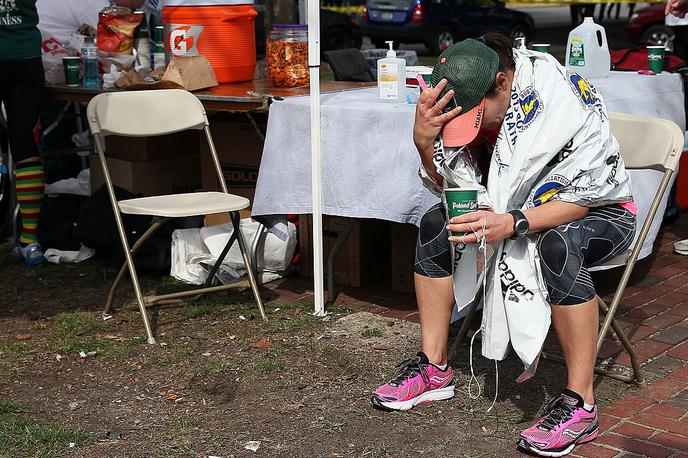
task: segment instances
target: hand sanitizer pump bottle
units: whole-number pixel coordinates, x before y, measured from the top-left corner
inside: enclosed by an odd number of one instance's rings
[[[405,81],[406,77],[405,64],[405,60],[396,57],[396,53],[393,48],[393,41],[387,41],[389,48],[385,58],[377,60],[377,72],[379,99],[386,102],[403,103],[406,97],[406,86]]]

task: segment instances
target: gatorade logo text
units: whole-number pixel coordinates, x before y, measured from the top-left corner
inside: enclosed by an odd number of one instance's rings
[[[502,287],[502,292],[506,300],[507,297],[507,293],[509,293],[508,299],[513,302],[520,302],[520,298],[527,301],[534,299],[534,293],[523,285],[515,276],[513,272],[505,262],[506,252],[503,251],[498,266]]]
[[[175,57],[198,55],[198,40],[203,28],[202,26],[180,25],[172,25],[169,35],[169,42],[170,50]]]

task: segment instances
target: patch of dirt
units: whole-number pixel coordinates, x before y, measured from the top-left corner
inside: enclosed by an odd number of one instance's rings
[[[476,355],[473,364],[483,394],[473,400],[467,390],[469,375],[468,347],[464,347],[457,369],[457,396],[452,400],[423,406],[406,413],[390,413],[374,410],[369,403],[370,392],[396,374],[395,364],[418,352],[420,338],[418,325],[337,307],[324,319],[311,316],[312,305],[285,301],[273,290],[262,289],[270,321],[261,321],[249,291],[210,295],[200,301],[180,307],[162,307],[156,312],[158,345],[146,345],[139,313],[134,309],[120,310],[133,304],[128,282],[123,283],[115,303],[120,309],[106,322],[99,315],[115,272],[96,260],[75,266],[42,266],[29,270],[0,255],[0,276],[9,286],[0,290],[0,398],[25,405],[28,415],[40,422],[89,431],[91,439],[71,450],[66,443],[49,450],[49,456],[108,457],[233,457],[251,456],[284,457],[401,457],[422,455],[479,457],[514,456],[517,433],[531,422],[542,403],[561,389],[566,376],[563,367],[543,360],[535,378],[521,385],[514,382],[523,367],[513,355],[499,365],[499,392],[495,410],[486,414],[495,393],[495,364]],[[610,380],[598,381],[597,400],[603,405],[636,389]],[[159,279],[144,279],[143,286],[147,293],[180,287]],[[34,456],[39,448],[19,453],[0,443],[0,456]],[[254,441],[261,442],[256,452],[245,449]],[[107,432],[120,432],[120,439],[107,439]],[[96,353],[81,359],[79,351]],[[253,349],[261,338],[270,342]],[[31,339],[17,339],[17,334],[28,334]]]

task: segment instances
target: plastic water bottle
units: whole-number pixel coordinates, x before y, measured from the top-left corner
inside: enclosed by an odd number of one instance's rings
[[[611,60],[605,30],[603,27],[595,23],[591,17],[586,17],[581,25],[572,30],[569,34],[566,51],[566,68],[577,73],[582,76],[588,78],[604,78],[609,76]]]
[[[150,34],[147,20],[143,12],[136,11],[136,13],[140,13],[144,15],[141,23],[137,28],[135,32],[134,47],[136,51],[136,55],[135,70],[151,71],[152,67],[152,49],[150,39]]]
[[[98,49],[93,42],[93,37],[87,37],[82,48],[81,49],[83,69],[83,87],[100,87],[100,79],[98,67]]]
[[[165,54],[164,43],[164,30],[163,26],[155,26],[155,46],[153,56],[153,69],[155,70],[160,69],[164,70],[166,66]]]

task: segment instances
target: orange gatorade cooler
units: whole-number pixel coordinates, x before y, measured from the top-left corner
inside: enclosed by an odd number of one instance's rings
[[[256,64],[255,28],[254,24],[257,13],[253,6],[253,0],[165,0],[163,10],[164,42],[167,61],[175,57],[201,55],[205,56],[212,66],[220,83],[252,81]]]

